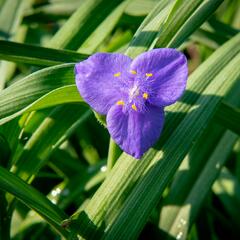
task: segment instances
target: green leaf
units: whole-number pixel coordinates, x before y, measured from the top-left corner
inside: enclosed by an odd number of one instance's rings
[[[12,85],[0,92],[0,106],[1,110],[0,115],[0,125],[10,120],[28,110],[29,111],[34,110],[45,107],[53,106],[60,103],[72,101],[73,102],[78,102],[82,101],[80,96],[77,92],[76,88],[74,84],[74,69],[73,71],[74,64],[65,64],[47,68],[36,72],[30,75],[25,78],[18,81]],[[36,106],[33,105],[36,103]]]
[[[78,52],[86,53],[90,53],[90,54],[96,50],[96,49],[103,41],[109,34],[113,29],[119,20],[123,13],[126,7],[131,0],[125,0],[110,13],[102,22],[90,36],[86,39],[78,50]]]
[[[174,222],[171,228],[168,232],[170,235],[176,238],[181,235],[182,238],[186,238],[188,232],[192,225],[203,202],[212,185],[220,172],[221,168],[225,163],[231,151],[233,146],[237,139],[237,136],[229,131],[227,131],[221,140],[208,161],[201,174],[197,180],[176,217]]]
[[[239,31],[230,27],[230,26],[215,20],[216,19],[210,19],[210,20],[202,25],[195,33],[190,36],[190,39],[199,43],[201,43],[213,49],[217,48],[228,40],[239,32]]]
[[[226,103],[222,103],[220,106],[220,110],[216,112],[216,121],[220,124],[231,130],[237,134],[240,135],[240,128],[239,124],[240,120],[240,109],[230,105]]]
[[[14,42],[4,41],[0,40],[0,59],[16,62],[25,63],[33,65],[42,66],[50,66],[59,64],[64,63],[74,62],[78,62],[87,58],[89,56],[71,51],[51,49],[27,44],[23,44]]]
[[[43,4],[35,5],[34,8],[27,10],[24,17],[24,23],[30,24],[34,22],[41,23],[41,22],[46,23],[48,23],[52,21],[56,21],[60,19],[70,18],[69,17],[79,6],[85,3],[84,1],[74,0],[63,1],[59,0],[51,0],[47,2],[46,1],[41,3]]]
[[[103,164],[97,164],[94,169],[92,168],[87,169],[87,171],[83,172],[80,176],[79,174],[71,178],[69,182],[64,186],[63,191],[65,190],[69,191],[69,195],[67,197],[63,194],[59,196],[58,203],[61,208],[65,208],[78,199],[80,199],[83,194],[89,191],[94,187],[95,187],[100,184],[104,180],[106,176],[106,172],[100,170],[103,166]],[[78,186],[76,189],[76,185]]]
[[[208,17],[211,13],[215,11],[220,4],[221,4],[222,0],[207,1],[203,2],[200,0],[196,1],[192,1],[178,0],[175,5],[173,1],[161,1],[155,8],[146,18],[135,35],[132,42],[130,44],[130,48],[126,52],[126,54],[132,57],[135,57],[142,52],[150,48],[157,47],[170,47],[175,48],[180,46],[192,32],[194,32]]]
[[[163,200],[159,218],[159,228],[164,232],[168,232],[170,229],[179,211],[183,205],[185,200],[192,188],[196,180],[199,176],[209,157],[224,133],[224,129],[218,125],[214,124],[210,124],[205,130],[202,136],[185,157],[175,175],[167,196]]]
[[[83,120],[87,120],[84,114],[86,110],[85,108],[81,107],[77,104],[73,105],[66,105],[55,108],[43,121],[26,143],[21,154],[19,154],[11,170],[23,179],[31,182],[41,167],[47,162],[50,155],[62,142],[63,135],[67,133],[68,137],[72,132],[68,129],[72,127],[77,127]]]
[[[10,154],[10,148],[8,144],[8,143],[4,137],[0,135],[0,153],[1,151],[0,160],[0,166],[2,166],[6,167]]]
[[[239,230],[240,224],[238,220],[239,216],[238,212],[236,210],[238,207],[240,203],[240,184],[238,179],[225,167],[221,170],[219,177],[214,183],[212,187],[213,192],[215,193],[223,204],[236,228]]]
[[[0,27],[1,31],[0,38],[4,39],[8,39],[12,38],[16,31],[21,21],[22,15],[27,2],[26,0],[4,0],[0,9]]]
[[[66,237],[68,236],[68,232],[64,230],[61,226],[62,221],[67,218],[67,215],[60,210],[57,206],[52,203],[43,195],[34,188],[29,185],[22,180],[6,170],[0,166],[0,189],[10,193],[16,197],[29,207],[37,212],[58,232],[62,235]]]
[[[223,1],[224,0],[204,1],[199,0],[195,1],[177,0],[177,1],[166,22],[163,27],[160,33],[160,37],[161,36],[156,44],[156,47],[161,47],[163,46],[168,47],[175,48],[181,45],[186,38],[192,33],[208,18],[210,14],[212,14]]]
[[[126,14],[136,16],[142,16],[146,15],[155,7],[158,2],[157,0],[133,0],[128,6],[126,9]]]
[[[171,187],[167,196],[164,200],[160,215],[159,227],[163,232],[168,232],[177,216],[179,211],[183,205],[193,185],[201,172],[209,157],[212,153],[219,141],[222,137],[225,130],[223,127],[216,123],[216,115],[221,114],[221,105],[224,103],[221,103],[216,112],[212,122],[205,130],[201,137],[184,159],[175,175],[173,182],[172,181]],[[231,104],[240,104],[238,96],[238,93],[240,89],[240,84],[234,87],[232,91],[226,96],[225,101]]]
[[[25,35],[25,31],[18,31],[19,26],[21,22],[25,8],[29,6],[31,2],[29,1],[31,0],[3,0],[2,3],[0,10],[0,39],[6,39],[4,40],[15,39],[22,38],[22,34],[23,36]],[[0,61],[0,90],[4,88],[5,87],[5,83],[15,71],[15,65],[11,63]]]
[[[75,13],[74,13],[57,33],[56,33],[47,46],[55,48],[63,48],[75,50],[81,45],[94,30],[105,18],[108,14],[122,2],[122,0],[117,0],[109,2],[108,0],[88,0],[77,9]]]
[[[137,56],[139,54],[143,52],[149,50],[147,49],[152,48],[159,37],[159,32],[167,18],[169,14],[169,12],[173,6],[174,1],[172,0],[170,1],[164,0],[159,2],[156,6],[149,14],[142,23],[136,32],[132,40],[129,45],[128,49],[126,50],[125,54],[133,58]]]

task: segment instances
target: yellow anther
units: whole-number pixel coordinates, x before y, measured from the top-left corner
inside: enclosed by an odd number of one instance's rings
[[[116,104],[119,105],[124,105],[124,101],[120,100],[119,102],[118,100]]]
[[[134,70],[130,70],[130,73],[135,74],[136,74],[138,73]]]
[[[143,93],[143,97],[144,99],[148,99],[148,94],[147,93]]]
[[[146,73],[147,78],[148,77],[150,77],[154,74],[150,73]]]
[[[136,111],[137,111],[137,108],[135,104],[132,104],[132,109]]]
[[[119,72],[117,73],[116,74],[115,72],[114,77],[118,77],[122,74]]]

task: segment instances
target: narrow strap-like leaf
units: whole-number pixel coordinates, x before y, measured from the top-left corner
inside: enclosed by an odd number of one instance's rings
[[[69,235],[61,226],[61,222],[67,217],[66,214],[61,211],[57,206],[52,203],[43,195],[35,189],[13,174],[8,172],[5,168],[0,167],[0,189],[1,189],[12,194],[20,200],[31,208],[32,208],[36,211],[48,222],[62,235],[66,237]]]

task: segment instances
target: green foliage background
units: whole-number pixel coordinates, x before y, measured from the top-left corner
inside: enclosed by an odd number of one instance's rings
[[[0,239],[6,240],[45,239],[175,239],[240,239],[240,136],[240,0],[234,0],[41,0],[0,0]],[[163,133],[157,144],[146,153],[139,161],[122,152],[109,137],[107,130],[104,126],[104,117],[92,112],[79,95],[74,82],[74,64],[85,59],[94,52],[121,52],[133,58],[151,48],[175,47],[187,55],[190,74],[187,89],[180,101],[166,109],[166,120]]]

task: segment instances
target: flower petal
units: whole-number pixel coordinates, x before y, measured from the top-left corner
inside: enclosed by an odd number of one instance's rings
[[[188,73],[187,60],[184,54],[174,49],[166,48],[161,49],[155,49],[140,55],[133,61],[131,65],[131,69],[136,71],[138,75],[138,80],[140,83],[142,90],[148,93],[149,97],[149,102],[157,106],[166,106],[171,104],[178,100],[181,96],[185,90]]]
[[[158,139],[160,135],[163,126],[164,118],[164,113],[163,108],[152,106],[148,106],[148,111],[144,113],[133,111],[123,111],[123,106],[114,105],[110,110],[107,115],[107,126],[111,136],[118,145],[127,153],[131,155],[136,158],[140,158]]]
[[[124,84],[127,78],[123,76],[127,74],[131,61],[130,58],[122,54],[97,53],[93,55],[86,60],[79,63],[75,65],[76,83],[79,91],[84,100],[96,111],[101,114],[107,114],[108,111],[113,104],[120,100],[123,94],[125,86]]]

